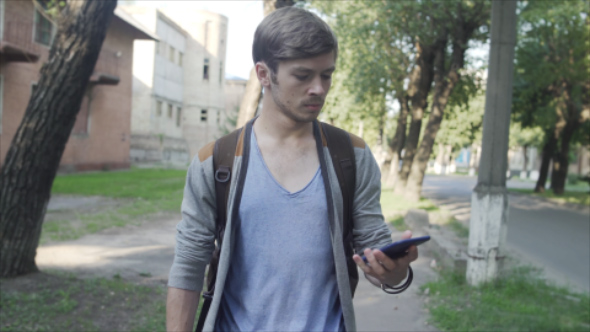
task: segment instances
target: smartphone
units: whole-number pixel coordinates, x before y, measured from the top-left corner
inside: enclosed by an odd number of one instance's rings
[[[430,236],[422,236],[424,237],[419,237],[401,240],[393,243],[382,248],[380,250],[387,255],[390,259],[397,259],[402,257],[408,254],[408,248],[414,245],[419,245],[430,240]],[[366,264],[367,262],[366,257],[362,256],[362,258]]]

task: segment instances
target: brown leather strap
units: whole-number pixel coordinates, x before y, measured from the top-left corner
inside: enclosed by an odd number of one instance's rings
[[[220,250],[227,220],[227,210],[233,163],[235,158],[237,144],[242,128],[240,128],[225,136],[217,140],[215,144],[213,156],[216,197],[217,214],[216,227],[216,233],[215,235],[217,243],[208,268],[207,279],[207,291],[203,292],[204,301],[195,331],[199,332],[203,330],[205,320],[211,303],[215,288],[215,284],[220,254]]]
[[[231,181],[232,169],[235,157],[237,143],[242,129],[240,128],[225,136],[224,136],[216,141],[213,156],[216,195],[217,214],[216,227],[216,238],[218,242],[218,246],[221,247],[221,242],[223,238],[223,233],[225,229],[227,218],[227,206],[229,194],[229,185]]]
[[[343,130],[325,123],[321,123],[331,157],[334,169],[338,179],[342,194],[343,202],[343,242],[347,260],[351,291],[352,296],[353,295],[359,280],[357,267],[352,258],[354,254],[353,233],[353,206],[356,178],[356,165],[353,145],[349,134]]]

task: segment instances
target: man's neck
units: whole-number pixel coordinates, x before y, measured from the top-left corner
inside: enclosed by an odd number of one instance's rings
[[[279,110],[276,104],[263,100],[262,109],[259,116],[254,124],[254,130],[258,137],[261,136],[266,136],[278,143],[296,140],[307,139],[313,136],[313,122],[297,122],[287,116]]]

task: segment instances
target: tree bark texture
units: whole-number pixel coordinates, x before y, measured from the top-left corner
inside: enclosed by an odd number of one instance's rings
[[[407,119],[409,112],[408,98],[410,98],[406,95],[398,98],[400,105],[400,112],[397,123],[395,135],[390,145],[391,155],[391,160],[387,176],[384,182],[384,186],[390,188],[394,186],[398,178],[399,172],[399,161],[401,158],[401,153],[405,145],[407,126]]]
[[[427,100],[432,84],[434,76],[433,61],[434,63],[434,50],[432,46],[424,46],[418,45],[417,48],[418,55],[415,66],[410,77],[410,82],[408,92],[411,103],[411,121],[409,127],[409,131],[404,149],[404,153],[402,166],[399,172],[399,177],[395,185],[395,194],[404,194],[407,181],[418,143],[420,138],[420,134],[424,112],[427,106]]]
[[[572,100],[569,98],[570,92],[567,86],[566,86],[562,95],[563,101],[558,105],[557,110],[558,116],[559,118],[558,123],[564,123],[563,129],[560,132],[561,135],[558,147],[553,156],[553,162],[551,178],[551,188],[555,195],[560,195],[564,193],[566,184],[569,165],[569,153],[571,140],[574,134],[580,125],[579,113],[576,108]]]
[[[423,134],[420,146],[412,164],[405,190],[406,197],[411,200],[417,201],[420,197],[424,176],[433,146],[443,118],[444,111],[450,95],[460,79],[460,71],[464,66],[464,60],[469,41],[474,32],[483,24],[490,13],[483,10],[471,17],[464,17],[462,8],[457,5],[457,13],[451,34],[452,52],[449,67],[445,58],[447,43],[446,31],[441,31],[441,37],[435,47],[434,69],[435,73],[434,78],[435,83],[433,101],[428,122]]]
[[[433,101],[428,122],[424,131],[418,152],[416,153],[406,185],[406,197],[411,200],[417,201],[420,197],[424,175],[434,142],[442,121],[443,114],[451,92],[459,80],[460,77],[458,71],[463,65],[463,57],[466,49],[456,49],[453,53],[453,58],[450,70],[445,74],[444,68],[445,64],[445,50],[447,42],[444,39],[437,48],[435,60],[435,74],[434,78],[435,82]]]
[[[110,21],[117,3],[115,0],[104,1],[68,1],[60,15],[57,33],[49,54],[49,59],[42,67],[37,88],[33,92],[21,123],[13,139],[0,174],[0,247],[0,276],[5,277],[15,276],[36,271],[35,257],[45,212],[49,200],[51,188],[64,150],[79,111],[84,93],[98,57]]]
[[[255,66],[251,71],[246,87],[245,93],[241,102],[236,124],[236,128],[241,128],[251,119],[255,117],[262,94],[262,87],[257,77]],[[264,0],[263,5],[263,12],[265,17],[267,16],[275,10],[284,7],[294,5],[295,1],[291,0]]]
[[[542,158],[539,172],[539,176],[536,183],[534,191],[538,193],[542,193],[546,191],[545,190],[546,181],[548,177],[549,167],[557,144],[557,140],[554,134],[554,130],[549,131],[547,136],[547,140],[544,145],[541,158]]]

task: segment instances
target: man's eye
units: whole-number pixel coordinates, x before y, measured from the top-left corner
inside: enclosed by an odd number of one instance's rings
[[[301,76],[299,75],[295,75],[296,78],[301,81],[305,81],[308,77],[308,75]]]
[[[322,75],[322,78],[326,80],[329,80],[333,77],[330,75]]]

